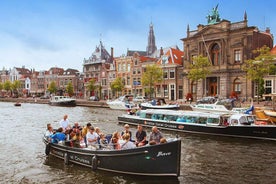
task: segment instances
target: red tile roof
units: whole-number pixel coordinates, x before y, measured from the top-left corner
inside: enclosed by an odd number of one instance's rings
[[[182,62],[183,60],[184,53],[180,50],[172,48],[170,48],[163,56],[166,56],[168,60],[166,64],[174,64],[181,65],[184,63]],[[162,64],[162,57],[159,60],[158,58],[157,64]]]

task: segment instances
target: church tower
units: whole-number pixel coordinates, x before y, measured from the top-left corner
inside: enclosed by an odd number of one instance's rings
[[[153,29],[153,25],[151,22],[150,27],[148,39],[147,54],[147,56],[149,56],[153,54],[157,49],[156,45],[155,44],[155,38]]]

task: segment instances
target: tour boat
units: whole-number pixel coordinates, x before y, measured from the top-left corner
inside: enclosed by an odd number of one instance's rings
[[[154,99],[150,102],[145,102],[140,104],[141,108],[144,109],[175,109],[175,110],[179,109],[179,105],[177,104],[168,104],[166,103],[164,98],[157,98],[159,99]]]
[[[178,177],[180,173],[181,140],[178,138],[168,139],[166,143],[162,143],[154,145],[148,145],[131,149],[117,150],[101,149],[97,150],[88,148],[75,148],[70,146],[63,142],[59,143],[53,143],[49,142],[45,136],[42,141],[45,143],[46,147],[45,151],[46,155],[54,156],[63,160],[65,164],[77,164],[86,167],[90,168],[94,171],[99,170],[108,171],[116,173],[133,175],[142,176],[154,176],[158,177],[162,176],[167,177]]]
[[[49,101],[50,106],[51,105],[60,106],[76,106],[76,99],[72,98],[68,96],[52,96]]]
[[[276,140],[276,126],[272,125],[257,125],[256,117],[254,115],[239,113],[234,114],[216,113],[211,113],[196,111],[186,111],[180,110],[176,111],[172,110],[164,110],[148,109],[138,111],[136,115],[124,114],[118,117],[119,123],[125,124],[136,125],[141,124],[144,126],[149,127],[156,126],[162,129],[174,131],[194,133],[203,134],[208,134],[225,136],[238,137],[273,140]]]

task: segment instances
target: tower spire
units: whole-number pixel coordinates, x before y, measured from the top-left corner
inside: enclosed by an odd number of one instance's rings
[[[157,48],[155,44],[155,38],[153,29],[153,25],[151,21],[150,26],[150,27],[148,39],[147,54],[149,56],[153,54],[157,49]]]

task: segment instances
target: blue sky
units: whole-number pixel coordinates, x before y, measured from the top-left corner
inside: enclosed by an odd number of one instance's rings
[[[256,26],[263,31],[266,27],[270,28],[274,36],[276,32],[276,0],[259,1],[255,0],[196,0],[192,1],[180,0],[64,0],[0,0],[0,67],[8,69],[14,67],[21,67],[24,65],[26,68],[40,70],[47,70],[51,67],[74,68],[82,71],[83,59],[89,57],[101,39],[108,52],[112,46],[116,57],[126,53],[127,49],[134,50],[146,50],[149,28],[149,24],[153,22],[157,48],[178,45],[180,49],[183,49],[183,43],[179,40],[186,37],[187,24],[189,24],[191,30],[195,30],[198,24],[207,24],[206,17],[213,7],[219,4],[218,10],[221,18],[234,22],[242,21],[245,10],[247,13],[249,26]]]

